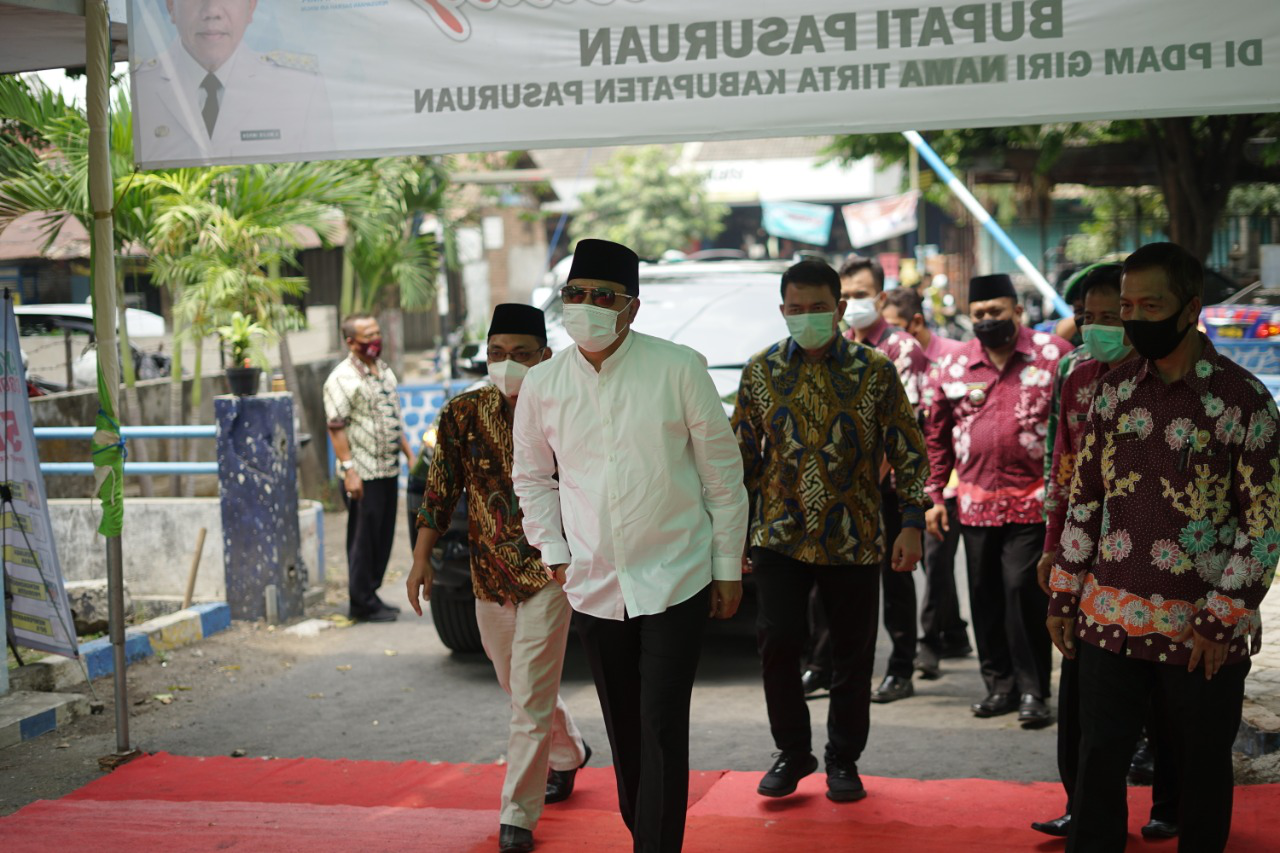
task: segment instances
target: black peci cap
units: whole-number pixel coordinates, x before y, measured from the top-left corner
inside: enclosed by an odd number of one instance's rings
[[[971,278],[969,286],[969,302],[978,302],[1007,297],[1017,300],[1017,294],[1011,279],[1007,274],[995,274]]]
[[[571,282],[575,279],[591,279],[616,283],[623,285],[628,295],[637,296],[639,284],[638,279],[639,258],[633,250],[615,242],[585,237],[576,244],[571,267],[567,280]]]
[[[530,335],[545,343],[547,337],[544,312],[539,309],[528,305],[516,303],[504,303],[495,306],[488,335],[507,334]]]

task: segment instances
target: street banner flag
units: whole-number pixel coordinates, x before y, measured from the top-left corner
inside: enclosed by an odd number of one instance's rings
[[[846,205],[841,209],[851,243],[854,248],[861,248],[913,232],[918,228],[917,209],[920,194],[917,190],[907,193]]]
[[[11,298],[6,290],[3,321],[3,388],[0,392],[0,486],[0,496],[7,490],[8,499],[0,501],[0,548],[10,636],[18,645],[74,658],[78,656],[77,640],[53,537],[44,482],[40,470],[15,315]]]
[[[765,231],[772,236],[823,247],[829,242],[832,223],[834,218],[834,208],[830,206],[796,202],[762,202],[762,224]]]
[[[1280,3],[1275,0],[1103,0],[1010,0],[994,4],[957,0],[917,5],[871,0],[699,0],[299,0],[289,3],[234,0],[209,19],[200,0],[132,0],[128,21],[136,160],[144,167],[366,157],[389,155],[896,131],[1144,117],[1280,111]]]

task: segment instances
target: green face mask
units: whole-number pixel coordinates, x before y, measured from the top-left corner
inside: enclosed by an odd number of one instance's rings
[[[802,349],[815,350],[830,342],[835,335],[834,312],[822,312],[791,315],[785,317],[790,335]]]
[[[1125,332],[1123,327],[1090,324],[1083,327],[1082,334],[1085,348],[1093,358],[1107,364],[1112,364],[1126,358],[1133,348],[1124,342]]]

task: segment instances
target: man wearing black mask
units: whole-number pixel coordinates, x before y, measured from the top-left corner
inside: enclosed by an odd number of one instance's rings
[[[1052,719],[1047,705],[1052,657],[1038,627],[1047,598],[1037,583],[1036,567],[1045,536],[1043,463],[1053,375],[1058,359],[1071,348],[1068,342],[1051,334],[1032,331],[1022,325],[1023,310],[1007,274],[977,277],[970,282],[970,312],[976,338],[941,358],[931,369],[924,402],[930,463],[929,493],[934,505],[925,518],[930,534],[940,541],[953,523],[960,523],[965,544],[975,636],[988,696],[970,709],[979,717],[994,717],[1017,711],[1024,727],[1046,726]],[[958,519],[950,518],[942,493],[954,468],[957,473]]]

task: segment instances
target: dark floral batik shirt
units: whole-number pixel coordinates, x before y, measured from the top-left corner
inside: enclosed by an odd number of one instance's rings
[[[1125,363],[1102,376],[1077,454],[1064,526],[1051,577],[1050,615],[1075,617],[1078,638],[1095,646],[1137,658],[1186,665],[1191,647],[1176,640],[1189,624],[1197,635],[1228,644],[1228,663],[1250,655],[1251,638],[1258,624],[1257,610],[1280,562],[1280,443],[1277,439],[1277,409],[1265,386],[1248,372],[1218,353],[1202,335],[1203,356],[1182,380],[1166,385],[1144,358]]]
[[[513,458],[512,415],[500,392],[490,384],[461,394],[449,400],[436,418],[437,444],[427,476],[427,486],[418,515],[418,524],[443,532],[447,530],[457,503],[465,489],[468,496],[468,521],[472,582],[476,597],[482,601],[521,603],[543,588],[549,580],[536,550],[527,541],[511,475]]]

